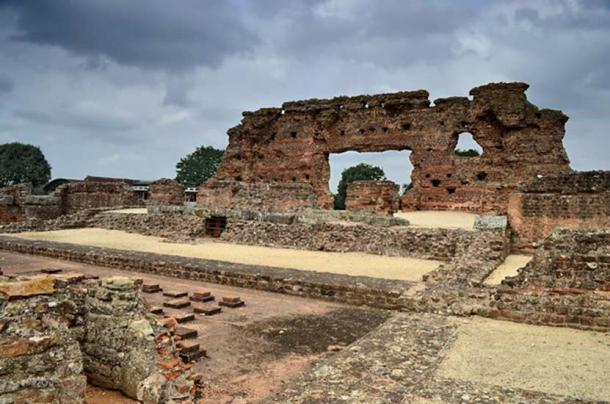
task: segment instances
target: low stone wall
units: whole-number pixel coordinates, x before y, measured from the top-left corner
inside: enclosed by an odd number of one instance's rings
[[[127,270],[228,285],[323,299],[357,305],[365,304],[374,307],[397,309],[401,307],[399,296],[413,286],[412,282],[306,271],[282,268],[236,264],[227,262],[158,254],[138,252],[42,241],[35,241],[5,236],[0,236],[0,249],[21,253],[38,255],[78,262]]]
[[[517,246],[528,247],[534,243],[549,236],[554,229],[560,227],[566,227],[580,229],[601,229],[610,227],[610,171],[593,171],[591,172],[577,172],[555,177],[544,177],[535,180],[525,186],[520,191],[510,195],[508,212],[509,222],[515,233],[515,242]]]
[[[174,180],[164,178],[153,182],[149,185],[149,198],[148,200],[149,204],[165,206],[180,205],[184,205],[184,190],[180,184]]]
[[[129,214],[119,213],[103,212],[94,216],[87,222],[86,227],[94,227],[112,230],[119,230],[146,235],[165,238],[173,240],[186,240],[204,236],[205,232],[205,220],[195,215],[186,215],[178,213],[154,214]]]
[[[392,256],[406,256],[447,261],[452,259],[468,246],[476,236],[476,232],[455,229],[431,229],[400,227],[383,227],[361,224],[316,223],[312,224],[300,223],[286,224],[257,221],[229,220],[226,229],[221,236],[221,240],[241,244],[294,248],[317,251],[350,252],[361,252]]]
[[[211,209],[239,210],[244,209],[263,212],[296,212],[304,209],[317,207],[317,197],[312,186],[305,183],[267,182],[248,183],[237,181],[229,181],[209,180],[200,186],[197,197],[197,205],[204,208]]]
[[[400,210],[399,186],[391,181],[353,181],[347,186],[346,201],[346,209],[350,211],[363,211],[377,214],[390,215]]]
[[[495,293],[492,305],[496,310],[490,315],[500,318],[543,324],[588,328],[610,329],[610,230],[587,231],[583,230],[559,229],[546,239],[537,250],[532,260],[514,277],[505,279]]]
[[[3,308],[0,319],[0,359],[3,368],[11,372],[0,382],[0,402],[43,402],[84,403],[86,380],[96,385],[119,390],[131,397],[145,403],[192,401],[199,392],[198,378],[178,359],[172,336],[149,314],[140,291],[141,281],[120,277],[105,278],[99,281],[86,281],[81,273],[53,276],[36,276],[0,277],[0,303]]]

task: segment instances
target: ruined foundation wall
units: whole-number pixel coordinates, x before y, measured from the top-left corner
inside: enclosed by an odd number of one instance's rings
[[[168,179],[160,179],[150,184],[149,189],[149,203],[153,205],[160,205],[164,206],[173,205],[182,205],[184,202],[184,190],[180,184],[174,180]]]
[[[352,211],[363,211],[376,214],[391,215],[400,210],[399,186],[391,181],[353,181],[347,186],[346,201],[346,209]]]
[[[64,213],[68,214],[77,212],[83,210],[95,208],[130,207],[144,206],[144,202],[131,190],[128,184],[120,182],[95,182],[84,181],[80,182],[75,182],[63,185],[58,188],[58,192],[62,199]]]
[[[589,172],[577,172],[559,176],[539,178],[523,186],[520,192],[511,195],[508,212],[509,222],[515,233],[515,241],[518,246],[528,246],[549,236],[554,229],[560,227],[583,229],[599,229],[610,228],[610,171],[593,171]]]
[[[317,207],[316,195],[311,185],[304,183],[261,182],[251,183],[238,180],[234,181],[220,181],[211,179],[198,189],[197,204],[204,208],[210,209],[235,210],[250,209],[265,212],[296,212],[304,209]]]
[[[391,256],[406,256],[426,259],[449,260],[457,255],[472,242],[477,232],[447,229],[420,229],[404,227],[384,227],[361,224],[348,225],[333,223],[319,223],[313,224],[301,223],[285,224],[260,221],[229,220],[226,229],[221,236],[221,240],[239,244],[294,248],[316,251],[347,252],[360,252]]]
[[[185,400],[191,402],[198,390],[194,375],[179,359],[171,336],[148,312],[140,291],[141,281],[123,277],[106,278],[99,281],[85,281],[82,274],[47,276],[39,275],[0,278],[0,304],[3,310],[0,314],[0,369],[9,369],[10,373],[0,373],[0,402],[84,403],[86,381],[104,387],[120,390],[128,396],[145,403],[154,403]]]
[[[391,150],[411,150],[410,159],[413,166],[412,180],[413,188],[403,200],[405,206],[415,209],[454,209],[478,212],[506,212],[509,193],[539,174],[546,175],[570,172],[569,162],[562,144],[567,117],[559,111],[538,108],[526,100],[525,92],[529,85],[523,83],[495,83],[471,89],[472,101],[464,96],[436,100],[432,107],[425,90],[368,96],[338,97],[333,99],[286,102],[279,108],[266,108],[253,112],[245,112],[241,124],[229,130],[229,144],[214,179],[201,187],[200,195],[208,197],[197,199],[209,205],[216,204],[214,195],[228,195],[217,183],[222,180],[225,188],[234,183],[258,184],[279,183],[309,184],[313,187],[319,208],[332,208],[332,197],[328,185],[330,173],[329,154],[348,151],[371,152]],[[460,133],[469,132],[484,150],[481,156],[468,158],[456,156],[454,152]],[[227,199],[221,199],[218,203],[227,203]]]
[[[586,230],[560,229],[551,234],[536,251],[534,257],[524,268],[520,269],[518,275],[504,280],[492,300],[495,310],[491,313],[494,317],[539,324],[606,330],[610,329],[610,230]]]
[[[5,224],[29,220],[50,220],[66,214],[71,214],[90,209],[145,206],[128,184],[120,182],[102,182],[80,181],[62,185],[49,195],[33,195],[31,184],[21,184],[8,187],[0,188],[0,224]]]

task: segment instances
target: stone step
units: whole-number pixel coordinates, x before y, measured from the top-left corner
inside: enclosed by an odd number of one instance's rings
[[[197,330],[190,328],[182,326],[177,326],[174,335],[179,337],[184,340],[185,339],[190,339],[195,338],[199,335],[198,334]]]
[[[163,303],[163,306],[171,308],[181,308],[186,307],[191,305],[190,301],[186,299],[174,299]]]
[[[197,306],[193,306],[193,312],[195,313],[202,314],[208,316],[219,314],[221,311],[221,307],[213,307]]]
[[[188,293],[183,291],[180,291],[171,290],[163,292],[163,296],[165,296],[175,298],[185,297],[188,296]]]
[[[194,320],[195,318],[193,313],[182,313],[180,314],[174,316],[174,317],[179,324],[189,322]]]

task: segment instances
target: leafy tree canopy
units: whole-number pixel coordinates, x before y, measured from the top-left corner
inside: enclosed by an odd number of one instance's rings
[[[43,185],[49,181],[51,176],[51,167],[39,147],[31,145],[15,142],[0,145],[0,186],[4,186],[21,183],[31,183],[35,188]]]
[[[200,146],[192,153],[182,158],[176,165],[177,174],[176,179],[183,187],[197,187],[215,174],[218,168],[222,156],[224,152],[209,146]]]
[[[370,165],[365,163],[360,164],[347,168],[342,173],[341,179],[338,185],[338,189],[337,194],[334,195],[334,209],[345,209],[345,203],[347,187],[349,183],[358,180],[378,180],[385,179],[384,171],[379,167]]]
[[[480,156],[480,154],[477,150],[473,149],[456,149],[455,151],[455,155],[463,157],[475,157]]]

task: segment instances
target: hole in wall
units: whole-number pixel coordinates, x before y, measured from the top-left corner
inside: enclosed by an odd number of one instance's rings
[[[437,187],[440,186],[441,182],[439,179],[433,179],[431,182],[431,183],[433,187]]]
[[[461,157],[475,157],[479,156],[483,154],[483,149],[480,144],[476,142],[472,133],[468,132],[463,132],[457,135],[457,139],[456,146],[454,152],[455,155]]]
[[[478,172],[476,175],[477,180],[482,181],[486,180],[486,179],[488,175],[486,172]]]
[[[292,131],[291,130],[290,135],[292,138],[296,138],[297,137],[297,133],[296,131]]]
[[[402,124],[401,127],[404,130],[410,130],[412,128],[412,124],[410,122],[406,122]]]
[[[348,151],[341,153],[333,153],[328,156],[330,167],[329,189],[333,194],[337,193],[339,183],[341,179],[343,171],[351,167],[356,166],[362,163],[381,168],[385,176],[385,178],[399,185],[401,190],[411,183],[411,173],[413,169],[410,160],[410,150],[390,150],[379,152],[366,152]]]
[[[454,194],[456,190],[456,188],[452,187],[447,187],[446,189],[449,195],[450,194]]]

